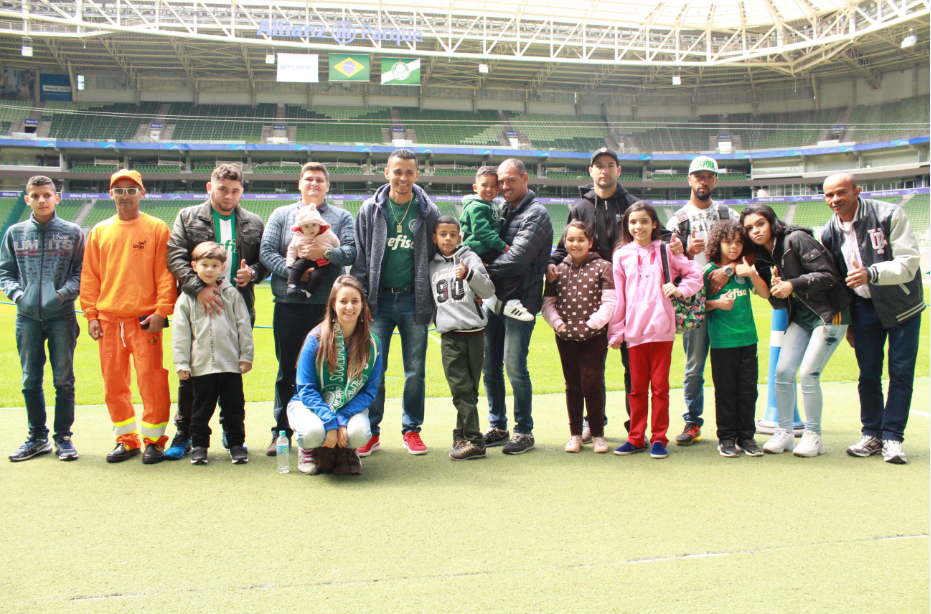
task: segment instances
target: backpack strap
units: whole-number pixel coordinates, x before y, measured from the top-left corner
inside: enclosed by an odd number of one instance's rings
[[[683,207],[681,208],[673,214],[673,218],[676,222],[677,226],[677,233],[681,242],[683,243],[683,247],[686,251],[688,248],[688,242],[691,232],[689,219]]]
[[[719,204],[718,207],[719,217],[719,221],[724,221],[730,219],[729,214],[730,211],[728,206],[724,204]]]

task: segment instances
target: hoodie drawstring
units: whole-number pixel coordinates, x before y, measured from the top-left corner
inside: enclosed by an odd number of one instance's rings
[[[124,335],[124,322],[120,321],[120,335],[123,347],[125,348],[126,346]]]

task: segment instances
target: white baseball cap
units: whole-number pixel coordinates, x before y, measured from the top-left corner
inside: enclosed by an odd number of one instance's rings
[[[700,156],[692,159],[689,169],[688,174],[700,171],[708,171],[716,174],[720,174],[716,160],[707,156]]]

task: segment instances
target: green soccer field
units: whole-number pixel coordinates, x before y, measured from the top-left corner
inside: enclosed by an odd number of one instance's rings
[[[810,460],[787,455],[725,459],[714,448],[713,407],[707,407],[705,440],[657,461],[644,454],[627,457],[562,452],[568,433],[563,395],[537,395],[533,401],[537,450],[512,458],[493,448],[487,459],[455,464],[446,455],[456,415],[447,398],[428,399],[423,436],[431,452],[415,458],[401,448],[399,401],[387,401],[382,450],[363,461],[363,475],[353,477],[278,475],[274,459],[255,453],[267,443],[269,402],[248,405],[247,440],[253,450],[249,465],[235,467],[218,445],[211,448],[209,466],[196,468],[186,460],[146,467],[136,460],[109,466],[103,458],[113,445],[108,416],[103,406],[79,407],[74,438],[82,459],[66,464],[47,456],[3,468],[0,491],[0,550],[0,610],[6,613],[217,612],[487,612],[555,613],[576,612],[800,612],[804,613],[927,612],[929,607],[929,388],[924,380],[917,387],[907,433],[908,465],[891,466],[878,457],[854,459],[843,452],[859,435],[856,384],[825,383],[824,437],[828,454]],[[25,411],[0,410],[0,451],[15,450],[24,435]],[[614,421],[606,433],[612,447],[620,444],[622,427]],[[622,394],[609,392],[609,413],[620,411]],[[681,394],[672,394],[671,414],[682,411]]]
[[[258,287],[256,293],[257,327],[254,332],[256,359],[253,370],[243,377],[247,402],[273,401],[277,364],[271,327],[273,308],[270,287],[265,284]],[[564,390],[561,368],[552,330],[538,317],[530,347],[528,365],[535,393],[556,393]],[[23,407],[20,381],[19,360],[15,344],[15,306],[0,304],[0,338],[8,341],[0,345],[0,364],[11,365],[4,372],[0,386],[0,407]],[[85,318],[79,317],[81,332],[75,356],[76,400],[78,406],[101,403],[103,393],[97,347],[87,334]],[[444,397],[449,394],[440,357],[439,335],[431,331],[426,365],[426,393],[428,397]],[[754,312],[759,335],[760,383],[766,383],[768,374],[771,309],[766,301],[753,296]],[[856,381],[858,373],[854,351],[843,341],[822,375],[822,381]],[[403,370],[400,348],[396,341],[390,356],[386,378],[388,398],[400,398],[403,387]],[[623,371],[619,351],[610,351],[606,368],[606,382],[608,390],[623,390]],[[929,309],[923,313],[923,333],[915,377],[923,378],[929,375]],[[685,361],[681,343],[678,339],[673,354],[670,376],[671,387],[681,388]],[[177,379],[171,360],[169,327],[164,339],[165,365],[170,373],[172,400],[176,401]],[[51,369],[47,365],[46,394],[52,396]],[[711,386],[710,363],[706,366],[706,385]],[[134,386],[134,402],[141,403]],[[926,287],[925,294],[927,302],[929,291]]]

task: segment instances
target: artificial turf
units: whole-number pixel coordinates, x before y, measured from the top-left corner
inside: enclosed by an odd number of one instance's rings
[[[272,401],[274,394],[274,383],[277,372],[273,335],[271,330],[273,306],[269,285],[263,284],[256,289],[257,327],[254,332],[256,358],[253,370],[244,376],[244,393],[247,401]],[[539,316],[531,340],[528,362],[534,393],[558,393],[565,389],[553,332]],[[15,343],[15,306],[0,304],[0,339],[8,341],[0,345],[0,364],[9,365],[0,378],[0,407],[22,407],[23,403],[18,365],[19,359]],[[76,401],[79,405],[100,403],[103,398],[103,389],[97,345],[87,334],[86,319],[79,315],[81,330],[75,355]],[[439,334],[431,331],[426,364],[426,396],[431,397],[445,397],[449,395],[440,356]],[[768,303],[754,296],[752,300],[759,339],[760,383],[766,383],[768,376],[771,309]],[[822,381],[856,381],[858,372],[854,351],[843,341],[821,375]],[[403,369],[400,349],[396,335],[386,375],[386,393],[389,398],[400,398],[403,390]],[[916,377],[928,377],[931,362],[931,347],[929,343],[929,309],[922,316],[922,335],[916,368]],[[607,390],[623,390],[623,370],[619,351],[611,350],[608,355],[605,377]],[[669,381],[673,388],[682,387],[685,358],[681,343],[677,338],[673,353]],[[178,380],[171,362],[171,333],[173,329],[168,327],[163,341],[165,366],[169,371],[172,400],[176,401]],[[45,381],[47,400],[53,398],[51,368],[47,365]],[[710,386],[710,360],[706,367],[705,379]],[[142,402],[133,383],[133,398],[136,403]],[[507,392],[511,393],[510,384],[506,380]],[[929,292],[926,287],[925,294],[927,303]]]
[[[48,456],[5,467],[1,475],[0,612],[215,612],[315,611],[334,612],[722,612],[928,612],[929,603],[929,384],[918,379],[905,445],[910,463],[890,466],[877,457],[856,460],[843,452],[860,435],[856,384],[825,383],[824,437],[828,454],[811,460],[786,455],[724,459],[714,449],[713,402],[706,403],[704,441],[654,461],[644,454],[627,457],[562,452],[568,433],[563,395],[537,395],[533,401],[537,450],[511,458],[492,448],[487,459],[456,463],[446,456],[456,415],[448,399],[428,398],[423,435],[430,454],[413,458],[400,445],[400,401],[389,399],[383,427],[384,449],[364,461],[362,477],[278,475],[274,460],[261,454],[269,438],[270,403],[251,403],[246,411],[250,464],[233,467],[215,439],[206,468],[182,461],[145,467],[137,460],[110,466],[103,459],[113,444],[107,413],[102,406],[78,407],[74,439],[82,459],[66,464]],[[0,450],[13,452],[25,435],[25,411],[0,410]],[[614,445],[621,444],[621,394],[609,393],[607,438]],[[670,414],[682,413],[681,392],[672,391]],[[674,416],[670,434],[682,426]],[[758,416],[766,402],[762,388]]]

